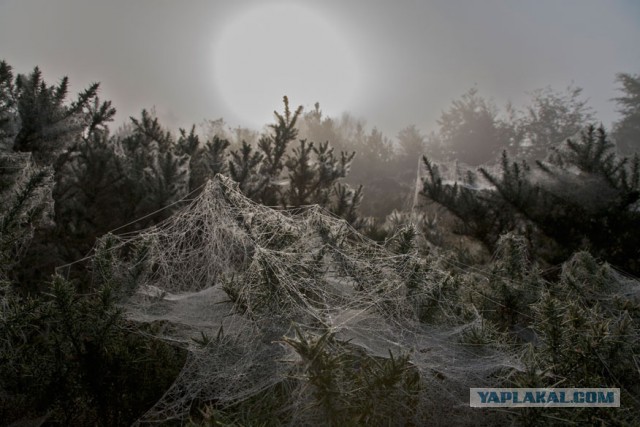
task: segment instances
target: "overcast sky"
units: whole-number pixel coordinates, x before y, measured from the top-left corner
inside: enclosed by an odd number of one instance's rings
[[[19,72],[28,72],[37,64],[51,83],[68,74],[75,93],[94,81],[101,82],[102,96],[115,102],[119,122],[147,107],[154,106],[163,123],[173,128],[223,116],[230,125],[256,127],[270,120],[272,109],[280,109],[280,96],[288,94],[292,102],[309,108],[318,100],[326,113],[335,116],[346,110],[393,137],[403,127],[414,123],[424,131],[431,130],[442,109],[473,86],[500,106],[510,99],[517,105],[526,99],[526,92],[549,85],[559,90],[572,83],[580,87],[606,126],[617,116],[611,98],[616,96],[615,73],[640,73],[640,0],[406,0],[384,1],[366,0],[292,1],[150,0],[110,1],[64,0],[0,0],[0,56]]]

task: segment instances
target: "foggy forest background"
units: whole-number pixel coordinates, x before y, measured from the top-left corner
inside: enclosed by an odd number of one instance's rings
[[[423,293],[436,303],[430,310],[443,310],[443,297],[449,306],[473,307],[483,324],[465,331],[460,338],[465,344],[505,348],[520,355],[527,368],[495,373],[494,381],[503,386],[621,387],[623,406],[615,411],[596,408],[495,413],[486,421],[535,425],[570,422],[633,425],[639,422],[640,301],[635,280],[640,270],[640,76],[622,72],[615,77],[619,92],[612,95],[620,116],[610,129],[603,128],[580,87],[544,88],[531,92],[525,105],[496,105],[474,87],[444,107],[436,127],[426,135],[411,125],[390,137],[350,116],[327,117],[320,104],[305,112],[285,98],[275,108],[274,121],[261,132],[246,128],[229,128],[222,119],[206,121],[187,129],[168,129],[147,108],[117,129],[110,128],[118,107],[100,98],[98,83],[72,95],[67,78],[46,83],[39,68],[22,75],[0,62],[0,420],[5,424],[28,420],[56,425],[129,425],[138,419],[163,396],[183,367],[189,350],[153,337],[151,326],[128,320],[119,283],[98,277],[106,253],[93,250],[104,235],[132,235],[163,223],[197,199],[217,173],[230,178],[247,199],[293,216],[315,204],[333,218],[339,218],[389,253],[415,261],[415,270],[433,282]],[[329,348],[318,347],[306,377],[314,391],[310,406],[323,413],[327,425],[386,423],[402,412],[407,425],[425,418],[418,402],[425,378],[409,378],[411,359],[377,361],[359,373],[345,374],[344,359],[331,359]],[[284,403],[293,398],[285,389],[264,391],[228,407],[206,399],[194,400],[187,418],[179,422],[206,425],[284,424],[293,420]],[[437,317],[412,295],[417,284],[407,281],[405,289],[417,322],[429,324]],[[433,263],[444,256],[453,262],[436,270],[443,275],[435,277]],[[316,383],[312,374],[317,360],[326,360]],[[379,406],[370,404],[383,393],[392,396]],[[302,337],[291,346],[304,357]],[[335,390],[320,378],[342,380]],[[323,343],[343,350],[356,357],[344,344]],[[268,392],[280,396],[265,403]],[[460,423],[473,424],[473,418],[460,418]],[[229,298],[240,304],[238,296],[229,291]],[[633,291],[619,291],[633,282]],[[367,381],[362,374],[381,381]]]

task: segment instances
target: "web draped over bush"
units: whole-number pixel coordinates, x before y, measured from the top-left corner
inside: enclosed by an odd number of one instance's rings
[[[280,395],[272,411],[289,414],[287,420],[293,424],[352,420],[356,411],[359,422],[382,415],[394,420],[427,419],[434,408],[450,408],[451,413],[468,411],[468,387],[493,384],[490,377],[501,370],[521,367],[515,356],[496,348],[461,344],[460,335],[480,319],[477,314],[449,304],[439,296],[446,291],[447,275],[436,258],[426,260],[411,253],[392,252],[360,235],[342,219],[337,219],[316,206],[285,212],[258,205],[242,195],[233,182],[219,174],[191,204],[163,223],[136,235],[102,237],[93,261],[96,280],[123,284],[126,295],[124,306],[130,320],[143,324],[142,331],[188,349],[188,360],[174,384],[140,422],[158,422],[187,418],[194,403],[224,408]]]

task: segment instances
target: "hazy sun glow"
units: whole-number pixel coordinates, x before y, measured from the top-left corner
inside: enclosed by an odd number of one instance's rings
[[[213,69],[216,95],[222,98],[228,108],[244,126],[259,126],[271,122],[273,109],[281,110],[281,96],[288,95],[293,106],[302,105],[308,107],[319,101],[325,113],[338,114],[352,108],[362,81],[357,60],[349,45],[347,34],[339,30],[328,16],[324,16],[318,11],[290,2],[256,6],[232,18],[219,32],[215,38],[213,57]]]

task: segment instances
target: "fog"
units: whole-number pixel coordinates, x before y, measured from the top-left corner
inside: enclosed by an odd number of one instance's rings
[[[0,418],[7,425],[284,425],[451,425],[455,426],[544,425],[551,420],[572,425],[640,425],[640,108],[640,2],[636,0],[228,0],[0,0],[0,397]],[[476,393],[496,410],[474,408]],[[510,410],[512,403],[541,409]]]
[[[517,104],[525,101],[528,92],[548,85],[559,90],[571,84],[582,88],[598,119],[608,126],[616,117],[615,105],[609,100],[616,95],[615,73],[639,71],[640,7],[637,2],[576,0],[564,1],[400,1],[396,2],[364,1],[195,1],[179,2],[142,0],[134,2],[121,1],[89,2],[74,0],[44,1],[32,0],[3,0],[0,4],[0,55],[19,72],[27,73],[38,64],[49,82],[68,74],[75,92],[94,81],[101,81],[101,95],[118,107],[117,124],[153,105],[163,123],[172,128],[222,117],[232,126],[258,127],[270,120],[273,109],[279,108],[281,96],[287,94],[293,103],[308,108],[319,101],[326,113],[337,117],[345,110],[391,136],[412,123],[425,133],[432,130],[442,110],[471,87],[500,106],[510,100]],[[260,16],[280,24],[258,26]],[[233,75],[248,80],[245,92],[241,81],[233,81]],[[217,52],[233,52],[221,57]]]

